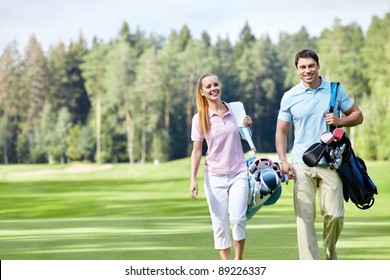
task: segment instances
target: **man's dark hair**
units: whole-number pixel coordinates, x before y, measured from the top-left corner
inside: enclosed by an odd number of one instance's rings
[[[319,58],[317,54],[313,51],[309,49],[305,49],[298,52],[295,57],[295,65],[297,68],[298,61],[299,59],[304,58],[310,58],[314,59],[317,63],[318,65],[319,63]]]

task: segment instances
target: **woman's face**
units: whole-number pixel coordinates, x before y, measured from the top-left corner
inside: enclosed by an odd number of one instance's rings
[[[212,101],[217,100],[221,98],[222,91],[221,90],[221,86],[217,76],[213,75],[209,75],[202,79],[201,83],[201,87],[200,94],[206,98],[208,100]]]

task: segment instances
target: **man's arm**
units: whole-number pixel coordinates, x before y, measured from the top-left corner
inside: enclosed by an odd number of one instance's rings
[[[275,139],[275,145],[278,156],[281,161],[282,159],[282,161],[281,165],[284,172],[288,175],[290,179],[292,179],[296,176],[291,165],[287,160],[286,154],[287,146],[287,137],[291,124],[291,123],[283,121],[279,119],[278,118],[277,123]]]

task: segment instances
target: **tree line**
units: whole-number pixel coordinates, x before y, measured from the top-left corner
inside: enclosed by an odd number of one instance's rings
[[[273,43],[267,35],[255,37],[248,23],[244,24],[238,39],[234,44],[227,38],[218,37],[213,41],[205,30],[199,39],[194,39],[186,24],[178,31],[172,30],[167,38],[155,35],[147,35],[139,29],[132,33],[126,21],[121,27],[116,38],[105,42],[95,37],[89,49],[82,35],[68,46],[61,42],[44,52],[36,37],[32,35],[24,51],[20,52],[16,41],[11,42],[0,55],[0,153],[3,163],[65,163],[74,161],[142,163],[153,160],[166,161],[188,156],[192,147],[190,135],[192,117],[195,112],[195,90],[198,78],[204,72],[215,72],[222,82],[223,101],[242,101],[248,114],[252,116],[254,142],[260,153],[275,152],[274,136],[280,100],[284,92],[299,82],[294,63],[294,56],[301,49],[310,48],[318,52],[320,59],[320,73],[327,81],[340,81],[362,110],[365,117],[364,124],[348,131],[360,156],[375,160],[390,160],[390,12],[382,18],[373,17],[367,33],[363,34],[361,27],[354,23],[343,26],[340,20],[335,19],[332,27],[323,30],[318,37],[310,36],[304,26],[295,34],[280,33],[278,43]],[[244,149],[249,149],[244,142]]]

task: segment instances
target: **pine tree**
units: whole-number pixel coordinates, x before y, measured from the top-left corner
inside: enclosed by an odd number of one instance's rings
[[[171,149],[169,145],[170,141],[171,117],[171,112],[172,102],[173,98],[179,94],[177,87],[180,78],[178,68],[179,70],[179,62],[178,55],[180,52],[180,42],[176,33],[172,31],[167,41],[165,41],[163,46],[161,50],[159,51],[157,59],[158,59],[158,69],[159,85],[163,95],[164,113],[163,124],[164,130],[159,137],[162,141],[161,146],[166,148],[165,156],[168,157],[165,159],[171,159]]]
[[[371,159],[390,160],[390,154],[390,80],[389,82],[390,71],[389,66],[390,62],[390,13],[387,13],[383,19],[374,16],[368,30],[362,51],[362,56],[363,62],[362,69],[364,76],[368,79],[369,93],[361,105],[365,118],[363,125],[357,127],[357,144],[356,149],[364,151]]]
[[[0,142],[2,145],[2,157],[5,164],[15,161],[15,141],[17,137],[18,125],[17,121],[20,86],[21,62],[21,58],[17,48],[17,44],[15,40],[7,46],[0,58],[0,112],[3,113],[1,118],[3,122],[1,126],[0,133],[1,138]]]
[[[282,86],[284,78],[281,70],[281,66],[277,58],[276,50],[269,38],[265,37],[258,40],[252,44],[249,48],[245,49],[241,57],[236,63],[242,89],[242,100],[247,110],[247,114],[251,115],[254,123],[253,130],[255,144],[258,150],[264,152],[274,150],[274,144],[275,126],[272,124],[276,118],[277,114],[277,109],[282,92]]]
[[[106,55],[108,51],[108,44],[96,44],[91,51],[84,56],[84,62],[79,66],[82,71],[82,76],[85,80],[85,85],[88,95],[90,101],[93,107],[92,111],[95,117],[95,126],[96,148],[95,159],[97,162],[101,162],[101,134],[102,114],[101,110],[102,106],[102,98],[104,98],[105,93],[105,89],[103,83],[106,67]]]
[[[367,90],[366,84],[362,73],[362,61],[360,53],[364,40],[363,34],[361,28],[354,23],[349,25],[343,26],[340,24],[340,20],[336,19],[332,29],[326,29],[322,32],[321,37],[317,40],[318,51],[320,58],[321,72],[327,80],[341,82],[351,96],[357,101]]]
[[[141,106],[137,106],[136,123],[139,124],[137,130],[140,131],[141,139],[140,149],[141,153],[140,158],[141,163],[145,163],[148,158],[149,147],[152,147],[153,139],[156,138],[160,130],[158,125],[159,121],[163,117],[162,112],[163,112],[162,101],[163,100],[161,92],[158,86],[159,80],[157,69],[157,54],[155,46],[144,51],[137,62],[137,74],[135,82],[135,92],[139,99],[137,103]],[[161,160],[160,155],[165,152],[162,150],[152,150],[150,158],[160,161]]]
[[[120,40],[113,47],[109,52],[107,56],[108,60],[106,67],[104,79],[104,84],[107,94],[107,98],[104,99],[104,103],[105,107],[103,112],[116,112],[117,119],[124,119],[125,121],[123,126],[127,140],[127,147],[129,163],[133,164],[135,161],[134,155],[135,125],[135,120],[136,108],[139,107],[140,101],[134,89],[134,83],[136,72],[136,61],[137,63],[136,51],[127,42]],[[115,120],[108,123],[114,125],[116,124]],[[105,117],[109,117],[110,114],[105,114]],[[114,128],[117,126],[111,126]]]
[[[25,67],[24,77],[23,78],[25,83],[24,88],[26,92],[26,99],[27,103],[25,104],[27,113],[26,118],[26,130],[23,130],[28,133],[27,140],[28,138],[28,148],[30,152],[30,156],[29,161],[34,162],[43,161],[45,157],[41,150],[34,148],[39,147],[38,142],[42,142],[42,139],[37,138],[35,134],[38,129],[40,120],[40,115],[45,101],[49,95],[49,79],[47,61],[42,49],[35,36],[31,36],[26,51],[25,58],[23,62]]]

